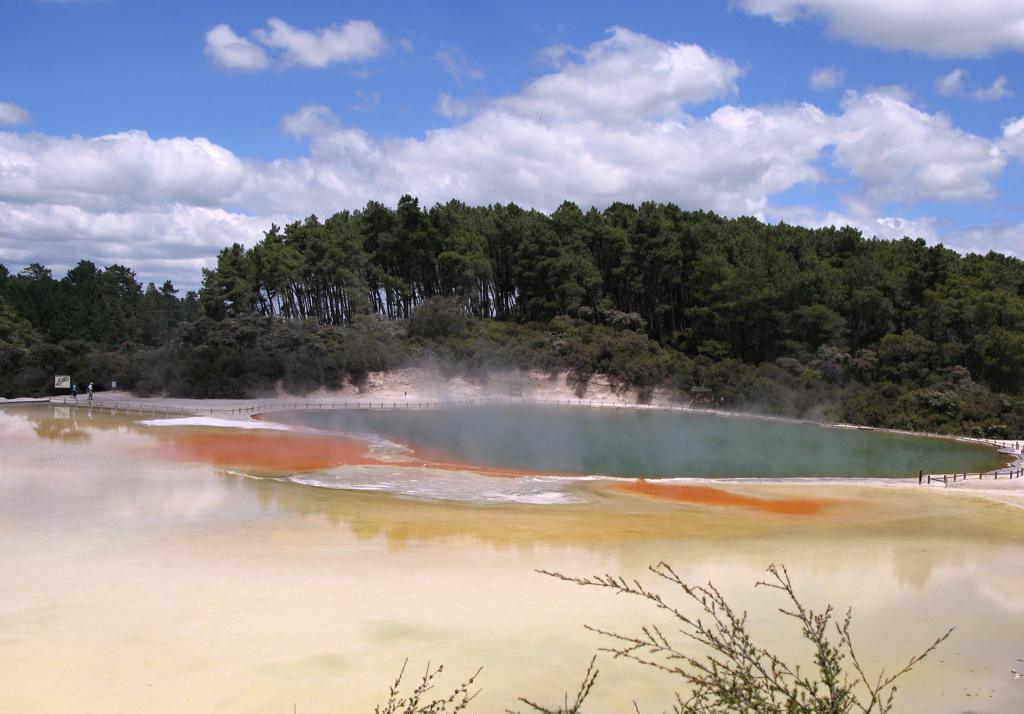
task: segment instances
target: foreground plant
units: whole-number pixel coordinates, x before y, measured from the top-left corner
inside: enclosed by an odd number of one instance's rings
[[[886,714],[892,710],[897,691],[896,682],[931,653],[954,632],[951,627],[896,672],[869,677],[857,657],[850,632],[852,612],[849,608],[839,621],[831,604],[819,613],[807,607],[797,597],[786,567],[771,565],[767,571],[769,577],[754,585],[782,592],[787,604],[778,611],[797,622],[804,640],[812,646],[814,667],[810,673],[753,642],[747,630],[747,613],[734,610],[714,585],[694,586],[685,583],[669,564],[662,562],[648,569],[658,578],[682,592],[682,605],[670,604],[661,594],[636,581],[613,575],[574,577],[547,571],[541,573],[574,584],[611,589],[614,593],[640,598],[671,617],[679,636],[705,648],[705,654],[690,654],[676,645],[659,625],[643,625],[637,635],[626,635],[586,625],[587,629],[609,638],[613,644],[601,650],[681,678],[690,695],[675,693],[674,714]],[[446,714],[464,711],[480,691],[470,693],[480,669],[447,698],[425,702],[425,697],[444,668],[428,666],[418,686],[405,698],[400,693],[405,666],[390,689],[388,703],[375,709],[375,714]],[[551,708],[522,697],[518,701],[534,714],[581,714],[599,673],[593,658],[574,697],[564,695],[562,704]],[[686,603],[697,606],[698,616],[686,615],[681,608]],[[506,714],[520,714],[508,708]]]
[[[469,678],[452,691],[448,696],[440,699],[427,699],[427,695],[435,687],[435,680],[445,671],[442,664],[433,669],[429,663],[419,681],[409,694],[401,695],[402,683],[408,663],[407,659],[395,680],[390,687],[387,702],[374,708],[374,714],[457,714],[464,711],[479,693],[479,689],[474,689],[474,684],[482,669],[479,669]]]
[[[523,697],[518,698],[520,702],[528,707],[528,711],[538,714],[581,714],[583,704],[591,692],[598,675],[598,671],[595,666],[596,660],[596,655],[591,661],[574,698],[570,701],[568,693],[564,695],[562,705],[555,707],[547,707]],[[507,709],[505,714],[521,714],[517,711]]]
[[[807,608],[797,597],[785,567],[770,565],[767,579],[755,584],[783,593],[788,603],[778,611],[798,622],[804,639],[813,646],[814,671],[810,674],[753,642],[746,628],[747,613],[736,613],[714,585],[689,586],[668,564],[663,562],[648,569],[659,579],[677,588],[702,614],[692,617],[640,582],[610,575],[579,578],[546,571],[541,573],[579,585],[599,587],[644,600],[674,619],[679,635],[711,651],[703,656],[691,654],[678,647],[658,625],[644,625],[637,635],[627,635],[587,626],[591,630],[612,640],[612,644],[602,650],[682,678],[691,693],[685,698],[677,692],[672,710],[678,714],[854,714],[884,714],[892,710],[897,689],[895,683],[951,635],[952,627],[894,673],[868,677],[856,655],[850,632],[852,613],[849,609],[841,621],[835,618],[832,604],[819,613]]]

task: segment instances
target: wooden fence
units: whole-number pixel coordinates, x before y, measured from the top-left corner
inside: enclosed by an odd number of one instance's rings
[[[964,481],[976,478],[980,480],[985,479],[990,479],[997,480],[1001,478],[1006,479],[1012,479],[1024,477],[1024,468],[1010,468],[985,472],[973,473],[968,472],[938,475],[929,475],[919,471],[918,483],[924,485],[929,485],[934,482],[938,483],[942,483],[947,486],[951,483],[957,483],[957,481]]]

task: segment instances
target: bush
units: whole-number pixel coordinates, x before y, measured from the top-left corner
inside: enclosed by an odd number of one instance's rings
[[[581,586],[602,588],[627,597],[639,598],[670,619],[684,639],[699,645],[708,653],[701,656],[679,648],[659,625],[642,625],[636,634],[624,634],[586,626],[609,640],[604,651],[665,673],[686,685],[689,694],[674,693],[674,714],[731,714],[738,712],[769,714],[885,714],[893,709],[898,681],[953,633],[951,628],[894,673],[868,676],[857,657],[851,634],[852,611],[848,610],[840,620],[831,604],[818,613],[805,605],[797,596],[786,568],[769,565],[768,578],[754,585],[782,593],[786,604],[778,611],[795,622],[813,654],[814,669],[811,674],[754,643],[746,628],[747,615],[736,611],[714,585],[694,586],[687,583],[664,561],[648,570],[682,597],[676,603],[638,581],[612,575],[573,577],[546,571],[540,573]],[[446,698],[421,704],[441,668],[432,671],[429,666],[419,685],[406,698],[400,695],[403,667],[385,705],[375,708],[375,714],[444,714],[463,711],[479,692],[468,693],[480,670]],[[561,705],[546,707],[522,696],[519,702],[538,714],[579,714],[598,677],[593,659],[573,699],[566,694]],[[686,613],[687,604],[696,610],[696,615]]]

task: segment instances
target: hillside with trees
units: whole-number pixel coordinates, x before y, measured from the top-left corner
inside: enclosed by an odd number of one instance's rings
[[[684,402],[694,387],[711,389],[716,402],[734,408],[884,426],[992,435],[1019,434],[1024,428],[1024,262],[1001,254],[967,255],[912,239],[892,241],[865,238],[854,228],[804,228],[681,210],[672,204],[612,205],[601,211],[564,203],[550,215],[509,205],[474,207],[455,201],[425,209],[407,195],[393,208],[372,201],[362,210],[272,227],[249,249],[237,244],[220,252],[215,268],[203,271],[201,290],[181,296],[171,284],[141,286],[130,269],[117,265],[102,269],[84,260],[59,280],[39,264],[12,275],[0,266],[0,393],[46,394],[56,371],[99,383],[113,379],[136,392],[194,396],[244,396],[282,389],[294,393],[364,381],[368,372],[427,362],[446,372],[484,381],[496,369],[567,370],[581,395],[595,373],[647,396],[656,386],[674,390]]]

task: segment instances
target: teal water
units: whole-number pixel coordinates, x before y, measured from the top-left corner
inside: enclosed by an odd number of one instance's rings
[[[270,420],[338,432],[372,434],[405,445],[442,453],[452,461],[485,466],[612,476],[671,477],[876,477],[917,476],[919,469],[927,473],[977,472],[1000,467],[1006,462],[993,448],[946,440],[874,431],[832,428],[810,424],[662,410],[620,410],[528,405],[476,405],[417,410],[346,410],[295,412],[267,415]]]

